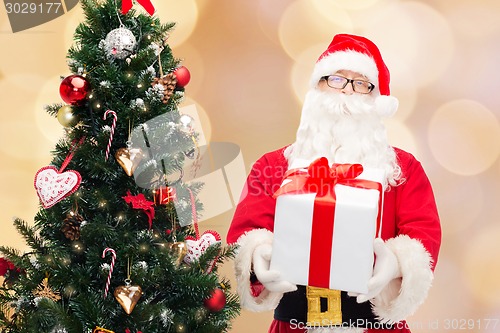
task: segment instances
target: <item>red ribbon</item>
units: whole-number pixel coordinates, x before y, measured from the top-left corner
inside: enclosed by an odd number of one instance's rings
[[[77,148],[81,145],[82,145],[85,139],[85,137],[81,137],[79,141],[77,143],[76,139],[72,141],[69,153],[63,162],[58,172],[58,173],[62,173],[67,166],[69,164],[73,157]]]
[[[360,179],[356,179],[363,171],[362,164],[333,164],[330,169],[327,158],[321,157],[312,162],[306,172],[302,169],[290,169],[285,175],[285,179],[289,181],[274,193],[274,197],[284,194],[297,194],[316,193],[313,210],[309,273],[309,285],[325,288],[329,288],[331,253],[333,242],[334,220],[336,201],[335,185],[339,184],[364,189],[374,189],[379,191],[379,203],[377,221],[377,231],[380,227],[382,204],[382,184],[372,181]]]
[[[154,15],[155,9],[151,1],[152,0],[137,0],[137,1],[152,17],[153,13]],[[132,0],[122,0],[122,12],[125,16],[132,7],[133,5]]]

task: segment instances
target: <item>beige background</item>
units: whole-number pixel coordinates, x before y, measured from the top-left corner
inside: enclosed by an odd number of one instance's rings
[[[454,327],[476,332],[500,332],[500,206],[497,201],[500,196],[500,94],[500,2],[496,0],[413,1],[381,0],[216,0],[153,0],[162,21],[177,21],[178,26],[169,39],[176,56],[182,58],[192,74],[192,81],[187,87],[185,105],[196,104],[207,140],[236,143],[241,149],[243,174],[261,154],[292,142],[298,124],[302,100],[313,64],[335,33],[346,32],[366,35],[378,44],[392,73],[392,94],[399,98],[401,106],[397,115],[387,122],[391,143],[414,153],[423,164],[434,186],[443,226],[443,242],[434,285],[428,300],[409,321],[416,332],[449,331]],[[65,58],[75,27],[83,19],[79,5],[67,14],[41,26],[17,34],[12,34],[4,9],[0,15],[0,244],[25,248],[11,223],[13,215],[31,221],[39,206],[33,186],[34,172],[50,162],[50,151],[62,133],[62,126],[43,111],[43,105],[59,102],[59,76],[69,75]],[[256,314],[245,311],[234,323],[233,333],[266,332],[272,313]],[[224,207],[225,212],[200,224],[202,229],[212,228],[225,235],[233,212]],[[233,277],[231,264],[226,264],[221,273]]]

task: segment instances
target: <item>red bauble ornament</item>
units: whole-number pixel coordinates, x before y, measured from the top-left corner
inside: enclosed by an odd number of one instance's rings
[[[204,301],[204,304],[206,308],[213,312],[217,312],[223,309],[226,303],[226,298],[224,293],[221,289],[217,288],[212,292],[210,297]]]
[[[181,87],[182,88],[186,86],[189,83],[190,79],[191,76],[189,70],[184,66],[182,66],[178,68],[172,73],[176,76],[177,82],[177,87]]]
[[[87,79],[82,76],[78,75],[70,75],[64,79],[61,83],[60,88],[60,96],[66,103],[74,105],[78,104],[84,100],[87,96],[90,91],[90,84]]]

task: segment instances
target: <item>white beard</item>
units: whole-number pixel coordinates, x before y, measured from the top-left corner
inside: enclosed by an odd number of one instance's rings
[[[388,143],[385,127],[382,122],[382,118],[376,108],[375,100],[372,96],[359,94],[347,95],[339,93],[323,92],[316,89],[311,89],[306,96],[302,112],[301,122],[296,135],[296,141],[285,150],[285,156],[291,166],[296,159],[311,161],[320,157],[327,157],[330,163],[359,163],[366,167],[383,168],[386,172],[388,184],[395,186],[401,175],[401,169],[397,163],[395,151]]]

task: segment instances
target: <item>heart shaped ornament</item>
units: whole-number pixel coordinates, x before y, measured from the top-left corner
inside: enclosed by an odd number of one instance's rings
[[[47,209],[53,206],[57,203],[77,190],[81,182],[81,176],[78,171],[70,170],[61,173],[54,166],[47,166],[38,170],[35,176],[34,185],[43,207]]]
[[[185,241],[187,248],[187,253],[183,260],[188,264],[191,264],[196,261],[199,260],[200,256],[204,253],[209,246],[217,244],[221,242],[221,237],[217,232],[212,230],[208,230],[203,233],[198,239],[188,236]],[[217,258],[212,261],[207,269],[206,273],[210,273],[213,268]]]
[[[128,176],[132,176],[135,170],[143,158],[144,156],[141,149],[137,148],[120,148],[115,152],[115,157],[117,161],[121,166],[124,170]]]
[[[138,301],[141,297],[143,293],[141,287],[137,285],[131,285],[131,281],[126,281],[125,286],[119,286],[115,289],[114,294],[115,298],[129,316],[131,313]]]

